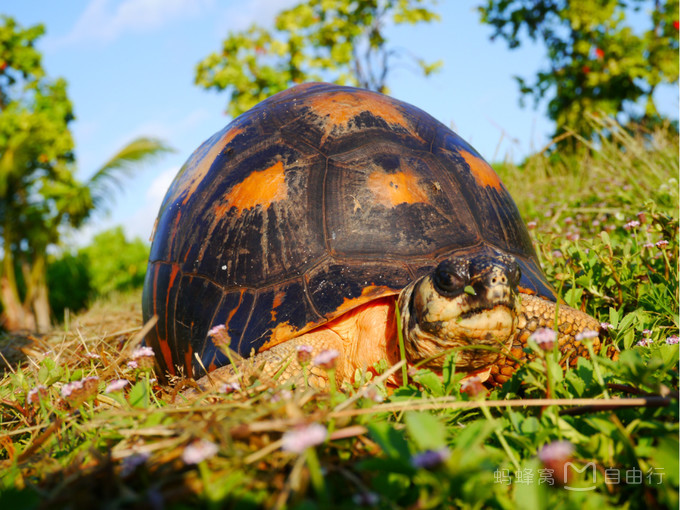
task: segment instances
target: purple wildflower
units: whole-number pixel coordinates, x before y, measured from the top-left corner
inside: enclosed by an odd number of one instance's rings
[[[679,343],[679,339],[678,336],[675,335],[667,337],[665,341],[667,345],[674,345]]]
[[[379,495],[373,492],[362,492],[354,495],[352,499],[355,505],[360,506],[374,506],[378,504],[380,500]]]
[[[128,368],[135,369],[139,368],[139,366],[137,362],[135,361],[128,361],[126,365],[127,365]]]
[[[222,324],[215,326],[208,331],[208,336],[217,336],[221,333],[226,330],[226,326]]]
[[[70,382],[64,385],[61,390],[61,394],[63,398],[67,398],[79,390],[83,389],[83,382],[79,380],[80,381],[76,381]]]
[[[446,461],[450,456],[450,450],[446,447],[435,450],[426,450],[411,457],[411,465],[417,469],[427,469],[429,470],[437,467]]]
[[[152,348],[147,346],[143,346],[138,348],[133,351],[131,355],[131,359],[135,360],[140,358],[147,357],[152,357],[154,356],[154,352]]]
[[[605,322],[601,322],[600,324],[600,328],[606,331],[607,331],[614,328],[612,326],[610,323]]]
[[[649,338],[644,338],[642,339],[635,344],[638,346],[643,347],[647,347],[649,346],[651,342]]]
[[[661,249],[667,246],[668,246],[669,242],[666,240],[659,240],[661,241],[657,241],[655,244],[656,247]]]
[[[471,397],[475,397],[479,395],[486,395],[486,389],[482,383],[481,379],[475,375],[471,377],[466,377],[461,383],[461,392],[467,394]]]
[[[535,341],[538,346],[543,350],[547,351],[552,350],[557,339],[557,335],[555,331],[551,329],[547,328],[540,328],[535,331],[529,336],[529,340]]]
[[[578,342],[582,341],[586,339],[596,338],[599,336],[598,332],[588,329],[586,329],[576,335],[575,340]]]
[[[312,347],[308,345],[298,345],[296,348],[298,362],[302,365],[307,363],[311,360],[313,351]]]
[[[210,441],[204,439],[200,439],[193,442],[185,447],[181,457],[185,464],[198,464],[203,461],[216,455],[218,451],[218,446]]]
[[[47,387],[43,385],[39,385],[29,390],[26,396],[26,403],[33,404],[39,403],[41,399],[47,396]]]
[[[331,369],[335,367],[336,361],[340,354],[338,350],[332,349],[328,349],[320,352],[313,360],[314,365],[318,366],[325,369]]]
[[[135,349],[131,354],[131,360],[137,364],[137,366],[132,368],[138,368],[143,370],[152,368],[154,365],[154,353],[153,348],[146,346]]]
[[[623,228],[626,230],[631,230],[640,226],[640,222],[636,220],[632,220],[623,225]]]
[[[284,433],[282,437],[282,450],[294,453],[301,453],[310,447],[317,446],[325,441],[327,434],[327,430],[324,426],[317,423],[297,427]]]
[[[125,379],[118,379],[110,382],[107,386],[105,390],[105,393],[110,393],[122,390],[124,388],[129,384],[129,381]]]
[[[564,461],[570,458],[574,451],[573,445],[567,441],[557,441],[544,445],[541,449],[538,454],[539,459],[545,464],[556,461]]]
[[[222,392],[229,394],[235,392],[241,391],[241,385],[237,382],[227,382],[221,388]]]
[[[133,474],[137,468],[145,463],[150,457],[150,453],[146,452],[140,453],[134,453],[131,455],[122,459],[121,466],[120,476],[125,478]]]

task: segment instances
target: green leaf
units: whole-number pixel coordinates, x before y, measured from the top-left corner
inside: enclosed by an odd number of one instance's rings
[[[436,450],[447,446],[447,432],[445,427],[439,419],[433,415],[427,412],[409,412],[405,414],[404,419],[409,436],[417,446],[419,450]]]
[[[144,409],[148,408],[150,404],[149,384],[143,380],[138,382],[133,386],[128,395],[128,401],[132,407]]]

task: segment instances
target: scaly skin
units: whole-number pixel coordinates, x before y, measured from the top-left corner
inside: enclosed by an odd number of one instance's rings
[[[527,361],[527,357],[523,350],[527,345],[527,341],[530,335],[539,328],[554,328],[556,308],[557,304],[539,297],[530,295],[521,295],[522,304],[518,317],[516,334],[510,352],[510,356],[502,356],[491,368],[490,377],[496,383],[501,384],[509,380],[512,374],[518,367],[520,363]],[[561,304],[559,310],[558,342],[560,350],[563,354],[564,363],[575,364],[578,357],[588,357],[587,347],[581,342],[576,340],[577,335],[586,330],[599,331],[599,324],[595,319],[580,311]],[[598,338],[592,338],[594,351],[599,353],[600,343]]]
[[[385,358],[392,365],[399,360],[396,332],[394,328],[394,301],[385,299],[382,304],[354,311],[334,321],[328,325],[273,347],[240,364],[239,369],[249,375],[254,375],[265,379],[274,377],[280,370],[279,380],[295,380],[299,383],[303,378],[303,368],[298,360],[297,346],[306,345],[312,348],[312,358],[324,350],[333,349],[340,352],[335,364],[336,382],[352,381],[355,370],[360,368],[369,369],[373,363]],[[517,331],[508,357],[502,354],[490,368],[473,372],[483,380],[488,377],[490,383],[501,384],[507,381],[520,364],[527,361],[527,356],[523,351],[532,332],[542,327],[553,328],[556,304],[536,296],[522,295],[521,307],[517,319]],[[588,355],[587,347],[576,339],[577,335],[586,330],[598,331],[599,325],[596,320],[584,313],[564,305],[559,305],[559,346],[564,355],[565,363],[575,364],[577,357]],[[200,379],[198,383],[203,390],[218,386],[222,383],[235,380],[235,374],[231,366],[224,366]],[[308,363],[305,368],[309,383],[318,388],[326,387],[328,382],[325,370]],[[379,329],[382,321],[382,331],[376,336],[367,335],[365,327],[372,325]],[[595,352],[599,351],[600,341],[593,338]]]

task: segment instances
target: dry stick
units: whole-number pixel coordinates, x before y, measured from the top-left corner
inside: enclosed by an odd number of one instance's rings
[[[330,413],[330,417],[335,418],[377,413],[382,412],[395,412],[407,410],[452,409],[471,409],[485,407],[539,407],[555,405],[562,406],[589,406],[596,411],[601,405],[605,410],[623,407],[656,407],[669,406],[671,399],[664,397],[656,396],[643,398],[601,399],[546,399],[470,401],[455,401],[440,399],[434,399],[428,403],[416,404],[409,402],[404,402],[381,404],[365,409],[356,409]]]

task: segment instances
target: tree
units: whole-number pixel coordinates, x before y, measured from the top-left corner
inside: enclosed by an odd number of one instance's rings
[[[546,48],[550,67],[540,71],[533,84],[517,76],[522,96],[533,96],[536,105],[542,98],[551,97],[548,103],[548,116],[556,122],[557,136],[568,129],[590,138],[595,132],[588,115],[602,113],[614,116],[623,124],[632,121],[647,123],[658,121],[660,117],[652,94],[661,83],[676,83],[678,79],[678,0],[486,0],[486,4],[480,8],[482,20],[495,28],[492,38],[500,37],[506,40],[511,49],[521,45],[526,35],[533,41],[542,41]],[[632,29],[630,21],[634,18],[649,21],[645,30]]]
[[[68,125],[74,118],[64,79],[48,80],[41,65],[41,54],[34,48],[35,41],[45,32],[42,24],[23,30],[12,18],[2,17],[0,21],[0,235],[2,239],[2,263],[0,271],[0,301],[3,313],[0,324],[8,330],[32,330],[43,331],[51,325],[46,275],[48,247],[59,243],[60,235],[64,226],[79,227],[111,196],[111,186],[118,182],[118,174],[131,171],[131,166],[168,150],[164,144],[156,140],[142,138],[134,141],[125,147],[83,184],[76,179],[73,152],[73,141]]]
[[[387,79],[397,60],[404,62],[405,57],[427,76],[441,66],[440,62],[428,63],[403,49],[389,46],[385,34],[385,28],[391,24],[414,24],[440,19],[426,6],[434,0],[310,0],[277,14],[273,31],[268,30],[255,24],[245,31],[230,32],[224,41],[221,54],[213,53],[198,64],[195,79],[197,84],[207,89],[228,90],[230,100],[226,111],[233,117],[247,110],[262,100],[297,83],[313,80],[331,81],[340,84],[356,85],[381,92],[387,92]]]

